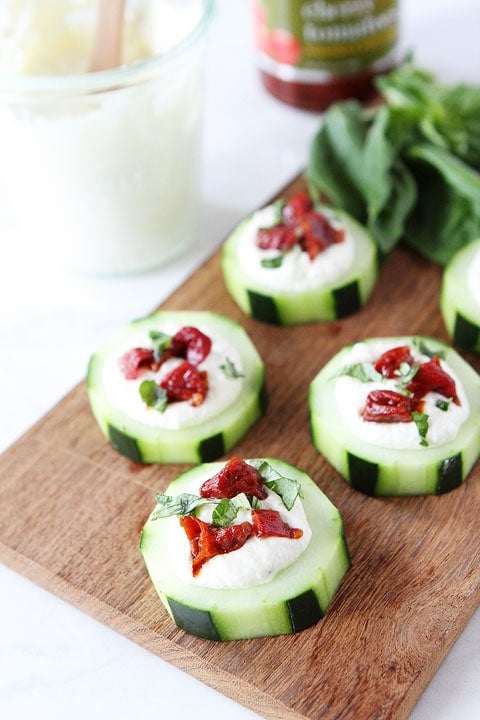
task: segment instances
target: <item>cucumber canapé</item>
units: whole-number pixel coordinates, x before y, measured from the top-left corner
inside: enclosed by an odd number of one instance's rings
[[[226,317],[206,311],[161,311],[131,323],[91,357],[87,377],[87,391],[92,412],[106,438],[118,452],[139,463],[194,463],[215,460],[230,450],[255,422],[264,414],[266,401],[264,364],[252,342],[242,327]]]
[[[389,338],[371,338],[344,348],[327,363],[312,381],[309,390],[309,404],[311,431],[314,445],[355,489],[372,496],[439,494],[453,490],[464,481],[480,454],[480,378],[474,369],[449,346],[434,338],[404,336]]]
[[[344,212],[314,204],[306,193],[298,193],[287,200],[281,199],[244,219],[230,235],[222,246],[221,263],[226,289],[245,314],[270,324],[287,325],[339,319],[357,311],[366,303],[372,292],[378,277],[378,262],[376,246],[367,231]]]
[[[142,531],[140,548],[148,573],[161,600],[176,625],[188,633],[207,639],[224,641],[294,633],[313,625],[322,618],[350,565],[341,516],[337,509],[307,474],[295,467],[276,458],[250,459],[232,458],[228,461],[202,464],[181,474],[171,482],[165,493],[157,495],[157,503]]]
[[[447,265],[443,274],[440,302],[440,306],[447,332],[455,345],[465,350],[480,353],[480,239],[476,239],[464,247],[456,253]]]

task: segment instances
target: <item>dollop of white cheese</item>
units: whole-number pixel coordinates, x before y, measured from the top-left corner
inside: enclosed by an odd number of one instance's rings
[[[305,513],[301,499],[297,499],[292,509],[288,511],[277,494],[269,490],[267,498],[261,501],[261,508],[278,510],[283,521],[293,528],[299,528],[304,532],[300,538],[294,539],[279,537],[271,537],[261,538],[251,535],[240,549],[213,557],[204,564],[196,577],[192,576],[192,561],[189,541],[177,517],[168,518],[170,525],[168,532],[168,540],[172,569],[182,581],[195,585],[214,589],[231,588],[246,588],[270,582],[278,572],[294,563],[307,547],[312,534]],[[200,485],[209,476],[206,476],[183,492],[198,494]],[[239,523],[250,520],[251,513],[247,511],[240,511],[235,522]],[[211,517],[212,505],[210,511],[199,515],[200,519],[208,522]]]
[[[0,6],[0,73],[7,75],[25,74],[36,75],[60,75],[79,74],[87,72],[98,14],[98,0],[50,0],[42,2],[35,0],[3,0]],[[130,0],[125,6],[122,41],[122,63],[126,64],[165,52],[178,43],[194,28],[201,15],[201,3],[175,3],[164,0],[145,2],[141,0]]]
[[[122,372],[119,361],[124,353],[136,347],[151,348],[151,342],[147,331],[141,331],[125,338],[105,362],[102,372],[102,381],[104,392],[110,403],[133,419],[149,426],[172,430],[199,425],[220,413],[235,402],[240,397],[244,384],[244,377],[231,377],[220,368],[228,360],[232,362],[239,374],[243,375],[244,370],[242,358],[237,348],[222,337],[213,335],[211,329],[198,326],[199,330],[209,336],[212,341],[211,352],[197,367],[198,371],[207,371],[209,389],[206,397],[202,404],[194,407],[186,401],[169,403],[163,412],[146,405],[140,396],[139,387],[144,380],[153,380],[158,383],[185,359],[172,358],[163,363],[157,372],[149,371],[141,372],[137,379],[127,380]],[[167,324],[161,328],[163,332],[172,335],[181,328]]]
[[[392,390],[398,392],[397,379],[384,378],[378,381],[364,382],[347,375],[336,378],[335,394],[337,406],[345,422],[353,434],[368,443],[390,449],[417,449],[421,446],[419,432],[415,422],[403,423],[399,422],[391,423],[370,422],[363,420],[362,414],[368,394],[374,390]],[[423,412],[428,416],[428,431],[425,438],[429,446],[442,445],[454,439],[469,414],[469,404],[461,382],[452,369],[444,360],[440,360],[441,367],[454,380],[460,405],[450,402],[446,411],[436,406],[438,400],[444,401],[445,397],[435,392],[430,392],[425,396]],[[388,342],[380,340],[376,342],[359,342],[354,345],[344,359],[344,366],[359,363],[374,363],[380,355],[395,346]],[[422,354],[414,347],[410,346],[412,356],[416,362],[428,362],[431,358]]]
[[[345,227],[345,236],[343,241],[332,245],[318,254],[314,260],[310,260],[308,254],[297,245],[286,252],[279,267],[264,267],[261,261],[274,258],[282,253],[278,250],[264,250],[259,248],[256,243],[257,232],[260,228],[272,226],[275,222],[277,210],[274,206],[267,206],[254,213],[243,229],[243,235],[238,246],[238,258],[242,271],[260,285],[271,290],[286,290],[294,292],[323,286],[332,283],[349,271],[354,261],[354,240]],[[332,215],[331,220],[334,224],[339,225]]]

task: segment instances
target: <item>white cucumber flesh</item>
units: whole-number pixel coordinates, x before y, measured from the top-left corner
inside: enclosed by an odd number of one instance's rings
[[[216,459],[228,452],[265,412],[266,398],[264,364],[251,340],[240,325],[220,314],[204,311],[161,311],[132,322],[92,356],[87,375],[87,390],[92,413],[105,437],[118,452],[139,463],[198,463]],[[240,393],[233,403],[212,416],[187,427],[169,428],[161,427],[133,418],[117,398],[112,398],[105,390],[103,378],[105,364],[121,354],[119,348],[124,347],[129,335],[133,337],[143,331],[162,330],[173,325],[178,329],[184,326],[198,327],[213,339],[221,338],[229,342],[239,352],[242,362],[242,377],[235,380],[242,383]]]
[[[309,476],[299,469],[276,458],[267,458],[267,462],[282,475],[300,481],[302,490],[304,508],[312,533],[311,541],[294,563],[280,571],[269,582],[250,587],[213,589],[187,582],[175,573],[175,558],[170,554],[168,538],[170,524],[178,521],[177,516],[153,520],[150,516],[142,531],[140,547],[150,578],[162,602],[176,624],[186,632],[209,639],[225,641],[295,633],[320,621],[330,604],[350,564],[340,513]],[[202,464],[179,475],[165,491],[170,495],[181,494],[197,477],[200,483],[220,470],[223,462]]]
[[[309,390],[309,408],[312,439],[314,445],[353,488],[371,496],[390,496],[440,494],[450,491],[463,483],[480,454],[480,378],[473,368],[451,348],[437,339],[427,338],[415,338],[432,349],[444,353],[445,360],[461,381],[470,406],[469,415],[460,427],[455,438],[445,444],[424,447],[419,444],[418,449],[396,449],[373,444],[353,433],[338,408],[335,390],[336,377],[346,362],[345,358],[351,348],[346,347],[333,357],[320,371],[311,383]],[[412,337],[388,338],[392,347],[412,343]],[[377,337],[363,342],[378,342]]]

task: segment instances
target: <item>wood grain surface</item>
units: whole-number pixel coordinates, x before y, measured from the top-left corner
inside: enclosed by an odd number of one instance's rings
[[[140,466],[119,455],[105,443],[90,413],[84,383],[80,384],[0,458],[0,561],[205,683],[269,719],[337,719],[368,720],[407,717],[433,674],[480,602],[480,541],[477,512],[480,505],[480,468],[477,464],[464,486],[440,497],[374,499],[353,491],[313,447],[309,435],[307,400],[308,385],[324,363],[347,343],[375,335],[424,334],[448,340],[437,305],[442,270],[405,249],[397,249],[382,267],[380,281],[367,307],[350,318],[331,323],[282,328],[266,325],[244,317],[227,295],[222,281],[218,252],[161,306],[166,309],[213,309],[237,320],[244,326],[265,360],[270,401],[266,415],[235,448],[236,456],[277,456],[307,471],[342,512],[352,565],[325,617],[317,625],[296,635],[221,644],[194,638],[175,628],[158,600],[144,568],[138,547],[140,531],[154,503],[154,498],[184,466]],[[479,358],[464,353],[467,360],[479,370]],[[284,193],[295,191],[303,182],[298,178]]]

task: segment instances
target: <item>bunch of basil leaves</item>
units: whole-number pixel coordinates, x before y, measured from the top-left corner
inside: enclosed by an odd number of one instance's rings
[[[345,210],[368,228],[384,257],[402,240],[428,259],[444,265],[459,248],[480,236],[480,87],[461,85],[444,86],[433,75],[415,66],[411,57],[401,67],[377,79],[377,86],[383,102],[372,108],[365,108],[355,100],[335,103],[324,115],[321,127],[313,139],[307,172],[307,180],[312,197],[318,200],[327,198],[331,204]]]

